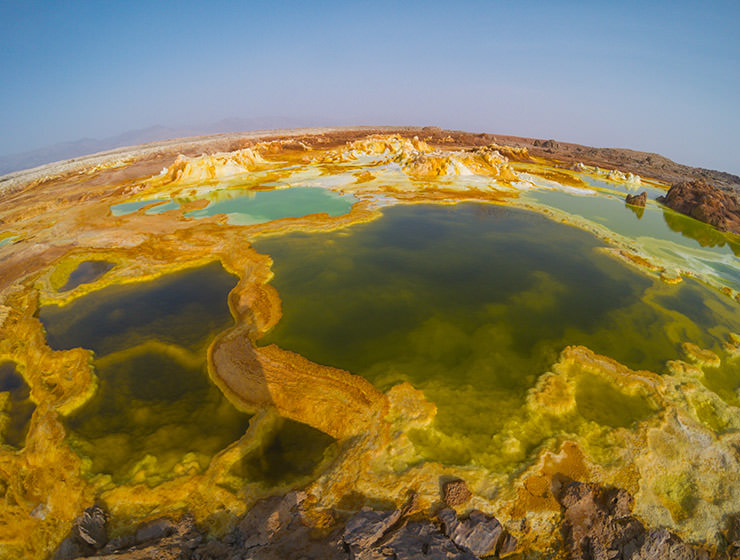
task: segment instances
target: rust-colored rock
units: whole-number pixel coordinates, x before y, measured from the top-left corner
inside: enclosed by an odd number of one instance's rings
[[[640,207],[645,207],[647,199],[647,193],[643,191],[640,195],[633,195],[627,194],[625,198],[625,202],[630,205]]]
[[[470,500],[472,495],[464,480],[454,480],[445,483],[443,487],[444,499],[445,504],[452,508],[463,504]]]
[[[664,560],[698,560],[711,558],[706,551],[683,542],[679,537],[665,529],[648,529],[632,514],[633,498],[624,490],[613,488],[604,488],[594,484],[566,481],[561,487],[557,497],[563,510],[563,522],[561,528],[568,559],[621,558]]]
[[[697,180],[678,183],[674,184],[665,195],[658,200],[672,209],[713,226],[720,230],[740,234],[740,206],[735,198],[702,180]]]

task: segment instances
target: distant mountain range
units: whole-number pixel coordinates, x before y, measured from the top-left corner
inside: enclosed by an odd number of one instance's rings
[[[34,167],[52,162],[65,160],[111,149],[182,137],[272,129],[317,126],[318,122],[286,117],[263,117],[259,118],[227,118],[212,124],[174,128],[157,125],[141,129],[129,131],[119,135],[101,139],[86,138],[78,140],[58,143],[34,150],[0,157],[0,175]],[[331,126],[335,123],[321,122],[322,126]]]

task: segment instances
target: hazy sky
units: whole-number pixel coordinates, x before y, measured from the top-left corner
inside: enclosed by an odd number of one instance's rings
[[[276,2],[105,2],[41,2],[0,0],[0,155],[85,137],[100,138],[151,125],[180,126],[212,122],[228,117],[291,117],[317,124],[435,125],[449,128],[557,139],[598,146],[625,147],[658,152],[683,163],[740,173],[740,2],[605,2],[432,2]]]

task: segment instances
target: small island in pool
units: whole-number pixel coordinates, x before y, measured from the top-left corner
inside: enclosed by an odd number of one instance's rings
[[[0,558],[231,558],[381,558],[444,557],[578,558],[585,547],[652,558],[732,558],[740,545],[740,178],[669,163],[658,167],[640,153],[430,128],[318,129],[204,137],[115,150],[0,178]]]

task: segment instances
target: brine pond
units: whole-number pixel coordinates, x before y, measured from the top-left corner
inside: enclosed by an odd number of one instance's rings
[[[740,236],[721,232],[711,226],[652,202],[643,208],[626,205],[623,198],[608,194],[579,195],[549,190],[528,192],[525,197],[534,201],[606,227],[611,231],[637,241],[643,250],[683,269],[693,271],[703,276],[715,278],[723,285],[740,291]]]
[[[273,257],[274,285],[281,297],[283,318],[259,343],[274,343],[319,363],[342,368],[366,378],[382,390],[408,380],[438,406],[435,437],[419,433],[415,443],[429,458],[457,464],[475,462],[499,469],[508,467],[498,457],[496,436],[511,419],[521,415],[527,392],[557,359],[567,345],[583,345],[633,368],[665,373],[667,360],[686,359],[680,346],[686,340],[718,352],[728,332],[740,330],[740,306],[728,298],[692,280],[671,286],[629,267],[602,251],[604,245],[590,234],[531,212],[491,205],[469,203],[452,206],[421,205],[385,207],[381,219],[334,232],[306,234],[296,233],[256,240],[254,248]],[[578,386],[578,411],[582,419],[611,427],[628,426],[652,413],[649,402],[598,386],[595,377]],[[740,383],[738,362],[729,362],[717,375],[731,400]],[[548,436],[545,427],[526,436],[531,450]]]
[[[83,296],[62,307],[52,305],[43,307],[38,314],[45,327],[49,346],[58,350],[83,347],[94,351],[94,368],[100,384],[91,399],[64,421],[69,431],[69,443],[80,455],[90,459],[90,474],[109,474],[116,483],[143,479],[152,484],[186,472],[202,472],[214,455],[241,437],[247,429],[251,417],[236,409],[209,379],[206,363],[207,347],[215,335],[234,324],[226,300],[237,279],[215,262],[200,268],[169,274],[153,281],[106,287]],[[333,441],[319,432],[286,420],[256,456],[246,458],[235,474],[270,483],[310,470],[321,457],[321,451]],[[283,442],[296,440],[298,445],[288,446]],[[308,455],[300,451],[310,446]]]
[[[527,393],[569,345],[582,345],[631,367],[665,374],[667,360],[687,359],[681,344],[688,341],[721,354],[723,342],[730,332],[740,332],[740,304],[692,279],[672,286],[625,265],[605,252],[605,245],[591,234],[528,211],[487,204],[467,203],[455,205],[400,205],[384,208],[380,219],[330,232],[285,234],[255,239],[254,248],[273,257],[273,284],[282,299],[282,320],[257,343],[274,343],[319,363],[334,366],[368,378],[381,391],[407,380],[439,406],[433,429],[410,434],[422,457],[452,464],[479,464],[502,472],[514,470],[557,430],[555,426],[529,425],[524,406]],[[250,416],[237,411],[210,380],[206,368],[206,350],[215,335],[234,324],[226,300],[237,279],[216,263],[144,282],[101,288],[62,306],[46,306],[39,311],[52,349],[91,348],[100,385],[91,399],[66,419],[71,446],[90,461],[90,473],[105,473],[122,482],[142,476],[152,484],[189,469],[204,470],[213,455],[244,435]],[[334,440],[309,427],[286,420],[257,453],[233,466],[233,474],[271,484],[310,474],[331,450]],[[609,428],[631,426],[655,412],[645,398],[625,393],[593,375],[582,375],[576,384],[577,422]],[[739,404],[740,372],[737,360],[723,360],[720,368],[706,368],[702,382],[731,404]],[[522,450],[516,460],[499,452],[506,443],[505,427],[519,425]]]
[[[175,196],[172,200],[162,198],[140,201],[126,202],[111,206],[112,216],[123,216],[147,207],[145,214],[153,215],[176,209],[183,203],[204,199],[209,202],[205,208],[185,212],[187,218],[203,218],[221,214],[226,215],[228,223],[235,225],[252,225],[289,217],[301,217],[319,213],[325,213],[331,216],[339,216],[348,213],[356,199],[353,195],[343,195],[321,187],[299,187],[265,190],[238,187],[222,188],[213,187],[197,190],[192,196],[182,197]]]

